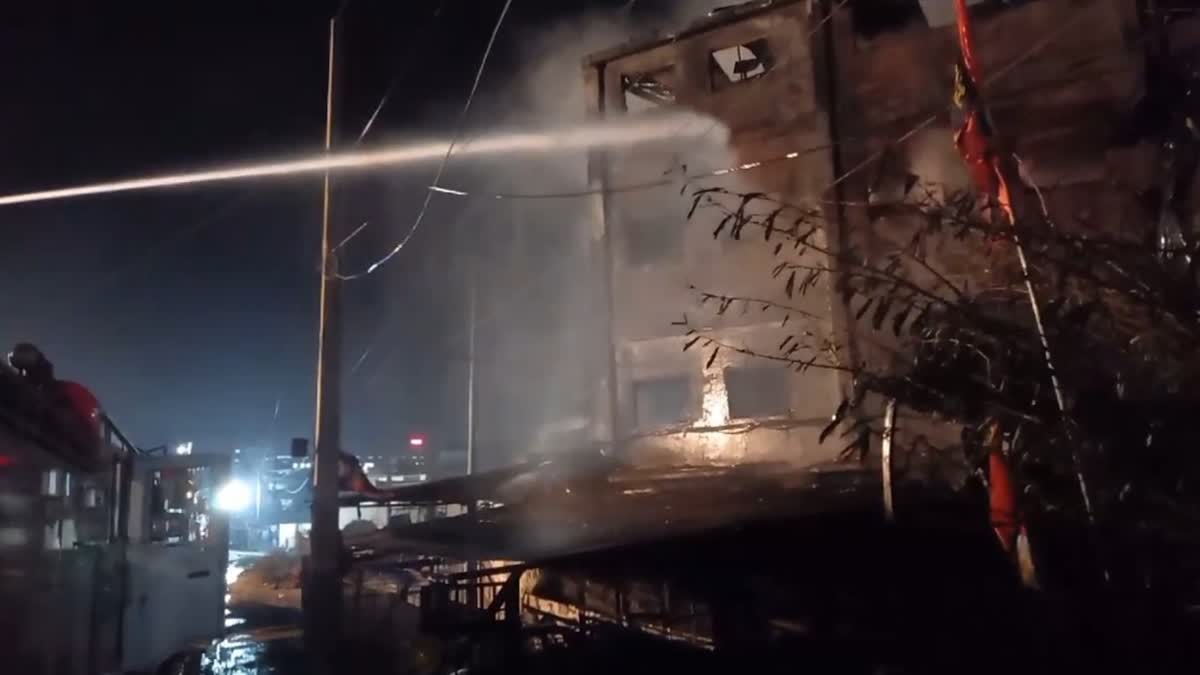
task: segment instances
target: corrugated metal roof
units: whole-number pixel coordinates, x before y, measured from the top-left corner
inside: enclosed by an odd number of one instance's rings
[[[860,469],[799,468],[779,463],[733,467],[682,467],[670,469],[621,469],[606,477],[542,484],[523,502],[480,512],[477,517],[461,516],[390,528],[365,537],[347,538],[345,544],[361,554],[421,554],[463,559],[541,560],[671,538],[728,527],[742,523],[852,510],[882,511],[877,471]]]

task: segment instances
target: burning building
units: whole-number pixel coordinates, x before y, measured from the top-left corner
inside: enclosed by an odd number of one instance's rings
[[[686,341],[672,321],[684,313],[700,317],[720,340],[769,350],[786,335],[778,320],[741,305],[722,309],[702,300],[708,291],[781,303],[788,302],[776,280],[762,273],[773,266],[770,250],[714,239],[712,223],[688,217],[689,199],[680,195],[683,180],[651,191],[605,193],[600,210],[604,226],[598,230],[598,257],[609,260],[612,355],[608,399],[602,398],[600,417],[615,430],[614,437],[631,439],[630,449],[640,462],[729,463],[768,458],[811,463],[830,457],[815,441],[839,395],[837,378],[826,370],[801,376],[781,366],[726,351],[709,363],[706,352],[680,349]],[[811,42],[799,39],[812,29],[804,2],[722,10],[674,35],[614,48],[588,57],[584,69],[591,112],[604,115],[637,114],[655,106],[682,106],[712,115],[730,129],[732,153],[720,162],[734,166],[800,152],[791,162],[764,167],[736,184],[815,200],[834,176],[834,161],[827,146],[832,135],[815,76]],[[610,155],[592,160],[594,182],[607,186],[653,177],[636,173],[648,163],[643,156]],[[814,306],[800,308],[816,316],[829,314],[816,293]],[[673,157],[666,157],[653,171],[670,170]]]
[[[499,467],[525,454],[615,441],[639,464],[727,464],[768,459],[811,465],[835,458],[844,444],[817,440],[850,383],[831,370],[811,368],[802,373],[739,351],[772,352],[801,323],[815,335],[833,335],[845,363],[880,357],[851,329],[855,319],[825,281],[793,299],[771,271],[777,260],[755,231],[758,245],[730,240],[728,228],[714,238],[724,214],[704,207],[689,215],[696,189],[721,186],[735,193],[761,192],[819,213],[819,242],[834,251],[854,247],[868,256],[891,247],[911,226],[890,207],[918,181],[925,190],[967,189],[970,177],[952,139],[959,126],[953,107],[958,46],[948,2],[806,2],[778,0],[717,9],[676,31],[622,43],[625,31],[571,26],[530,58],[537,65],[535,93],[509,92],[542,116],[575,118],[579,107],[595,117],[661,114],[665,109],[698,112],[727,130],[728,144],[679,143],[593,152],[585,164],[576,154],[534,167],[512,158],[480,167],[493,191],[562,197],[479,201],[462,214],[462,243],[477,251],[457,277],[470,280],[475,300],[454,343],[461,352],[448,378],[447,428],[474,429],[480,468]],[[1022,170],[1056,222],[1118,220],[1154,179],[1156,146],[1116,142],[1146,86],[1147,43],[1135,0],[987,2],[972,2],[984,90],[995,125],[1021,159]],[[1184,54],[1197,43],[1192,21],[1178,20],[1167,30],[1170,53]],[[682,318],[730,347],[713,356],[703,343],[687,350]],[[978,260],[957,250],[938,264],[960,280],[979,270]],[[557,53],[606,42],[621,43],[589,54],[580,70]],[[752,299],[798,309],[786,326]],[[473,389],[473,425],[458,421]],[[466,357],[468,336],[478,348]]]
[[[734,196],[760,192],[820,215],[821,249],[881,255],[911,231],[913,210],[895,209],[919,183],[926,192],[968,189],[976,179],[953,141],[961,123],[951,115],[959,40],[933,2],[776,1],[726,8],[679,31],[595,53],[582,64],[590,114],[654,114],[657,108],[683,107],[708,115],[732,133],[727,154],[676,148],[598,153],[589,158],[592,203],[581,272],[594,280],[593,327],[606,337],[592,365],[590,430],[595,438],[614,441],[629,461],[590,465],[571,455],[396,492],[407,503],[491,503],[477,513],[371,533],[348,544],[356,556],[431,574],[418,599],[426,627],[452,635],[464,625],[477,635],[484,615],[502,636],[525,635],[540,654],[578,638],[648,637],[695,655],[712,651],[725,671],[760,662],[819,665],[822,671],[977,669],[1002,673],[1040,663],[1052,670],[1105,670],[1114,640],[1079,640],[1049,605],[1087,585],[1078,548],[1059,555],[1064,575],[1040,577],[1045,595],[1033,600],[1024,574],[976,490],[947,491],[922,480],[896,480],[870,466],[837,473],[808,467],[839,452],[820,443],[820,432],[848,383],[829,370],[778,368],[751,353],[778,353],[783,326],[763,318],[762,306],[787,305],[811,333],[830,332],[852,362],[887,356],[889,346],[867,340],[845,298],[827,285],[793,297],[773,275],[770,247],[713,235],[732,225],[725,212],[693,213],[688,193],[723,185]],[[1146,218],[1123,217],[1154,178],[1149,166],[1161,149],[1126,129],[1148,88],[1146,39],[1135,0],[1036,0],[1028,2],[974,2],[983,91],[1021,169],[1022,188],[1055,227],[1097,227],[1115,231]],[[974,287],[992,276],[972,247],[934,241],[937,265]],[[1166,29],[1165,50],[1195,55],[1200,21],[1184,17]],[[683,348],[696,338],[670,322],[682,313],[715,342],[705,351]],[[1107,635],[1122,639],[1149,621],[1120,610]],[[1070,611],[1089,621],[1098,607],[1089,598]],[[1052,527],[1044,540],[1068,540]],[[1144,590],[1146,576],[1127,577]]]
[[[763,306],[787,305],[805,330],[837,336],[841,357],[854,362],[884,357],[888,351],[854,328],[859,318],[836,288],[822,286],[793,297],[772,270],[771,246],[747,246],[718,232],[732,226],[725,211],[693,212],[688,192],[723,186],[734,196],[760,192],[818,214],[822,249],[876,255],[908,237],[912,212],[895,208],[917,184],[932,192],[972,187],[973,178],[953,139],[961,124],[951,112],[960,46],[946,15],[925,11],[937,3],[775,1],[719,10],[678,32],[595,52],[582,64],[588,109],[594,115],[635,115],[678,106],[710,116],[731,133],[728,153],[701,148],[642,148],[593,154],[584,273],[596,281],[592,327],[604,335],[592,376],[590,431],[596,439],[614,441],[629,462],[589,467],[573,456],[406,490],[409,502],[499,503],[479,513],[364,536],[350,546],[362,559],[410,556],[404,564],[433,570],[443,561],[506,561],[504,567],[447,571],[420,593],[426,622],[446,631],[477,607],[511,628],[536,626],[538,650],[560,639],[548,627],[573,635],[648,635],[700,652],[713,649],[725,666],[783,653],[844,668],[849,654],[873,663],[941,661],[1004,672],[1033,663],[1057,663],[1062,646],[1082,642],[1059,636],[1056,616],[1025,602],[1026,580],[977,493],[944,491],[929,482],[898,480],[869,467],[839,473],[798,467],[831,458],[841,446],[820,444],[820,432],[849,382],[830,370],[781,368],[750,353],[778,353],[781,338],[799,329],[763,318]],[[1127,129],[1147,91],[1147,40],[1135,0],[1035,0],[1021,3],[973,2],[983,93],[1020,166],[1026,194],[1057,227],[1087,226],[1119,231],[1155,174],[1149,167],[1162,148]],[[936,259],[951,277],[986,282],[990,275],[969,247],[947,246]],[[1200,21],[1184,17],[1166,27],[1165,50],[1195,56]],[[707,349],[684,349],[695,337],[671,321],[683,314],[715,342]],[[1100,666],[1107,657],[1087,644],[1087,657]],[[1112,623],[1118,635],[1142,620]],[[890,509],[893,488],[903,511]]]
[[[595,153],[589,165],[593,184],[606,187],[595,208],[600,223],[591,238],[610,318],[610,357],[596,401],[596,422],[641,462],[724,463],[777,459],[806,464],[831,459],[842,446],[818,443],[818,434],[849,383],[828,369],[799,372],[743,353],[772,353],[789,332],[759,309],[786,304],[813,324],[813,334],[839,335],[847,363],[880,356],[858,340],[846,304],[827,287],[794,299],[770,272],[774,263],[769,246],[744,246],[715,234],[727,213],[688,218],[688,191],[717,183],[740,193],[769,193],[782,203],[808,205],[820,214],[822,246],[834,252],[854,246],[868,258],[907,231],[886,207],[918,182],[940,191],[967,186],[970,177],[952,139],[959,123],[951,117],[958,47],[952,12],[930,11],[933,2],[806,2],[778,0],[719,9],[678,32],[607,49],[587,57],[583,69],[589,112],[598,115],[644,114],[648,108],[682,107],[709,115],[728,126],[731,138],[727,168],[697,172],[711,182],[681,180],[657,190],[626,191],[623,186],[647,179],[645,157]],[[1086,216],[1097,227],[1116,228],[1147,180],[1153,149],[1134,143],[1122,148],[1113,144],[1145,86],[1146,52],[1134,0],[975,2],[978,55],[988,79],[982,83],[996,124],[1019,157],[1028,188],[1043,200],[1050,219],[1070,223]],[[722,349],[684,350],[690,337],[669,323],[683,313]],[[1173,53],[1195,50],[1196,26],[1178,21],[1165,37]],[[973,276],[980,261],[960,254],[940,261],[953,275]],[[654,169],[670,171],[672,158],[665,157]],[[662,203],[679,205],[665,214]]]

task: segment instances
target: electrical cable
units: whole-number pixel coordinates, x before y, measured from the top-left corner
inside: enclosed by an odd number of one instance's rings
[[[641,191],[672,184],[679,178],[665,178],[613,187],[542,193],[479,193],[443,186],[436,181],[427,190],[450,196],[502,200],[538,200],[583,197],[597,195]],[[795,159],[801,156],[844,145],[843,142],[822,145],[796,150],[783,155],[702,173],[683,175],[682,180],[689,181],[721,176],[757,168],[764,165]],[[885,148],[875,152],[834,179],[825,189],[829,189],[843,182],[882,156],[888,148],[902,144],[937,120],[939,113],[933,113],[896,138],[884,144]],[[1077,15],[1043,38],[1026,51],[984,80],[988,84],[1000,78],[1046,47],[1079,20],[1081,16]],[[831,18],[831,13],[815,26],[814,31]],[[842,7],[849,0],[843,0],[834,9]]]
[[[542,200],[575,198],[607,194],[616,194],[648,190],[669,185],[700,180],[728,175],[759,168],[766,165],[793,160],[803,156],[831,149],[837,144],[826,144],[795,150],[782,155],[705,172],[684,174],[671,176],[676,170],[667,171],[663,178],[613,187],[582,189],[569,191],[538,193],[487,193],[473,192],[436,185],[427,186],[427,190],[450,196],[469,198],[501,200]]]
[[[1073,16],[1004,66],[982,81],[983,85],[989,84],[1003,77],[1030,58],[1044,49],[1068,30],[1074,27],[1087,13],[1077,11]],[[862,161],[836,178],[824,190],[831,189],[866,167],[884,155],[889,149],[906,141],[936,121],[940,113],[935,112],[894,140],[884,144],[883,148],[870,155]]]
[[[384,320],[377,328],[372,336],[367,342],[367,346],[351,368],[348,375],[353,376],[364,363],[383,337],[391,328],[395,322],[391,320]],[[476,210],[473,205],[467,205],[452,223],[451,227],[458,228],[468,216],[473,215]]]
[[[371,129],[389,100],[395,87],[409,71],[402,68],[396,71],[391,78],[384,92],[354,143],[355,147],[361,146],[364,139]],[[332,248],[334,252],[340,250],[369,225],[369,220],[364,222],[357,228]],[[426,38],[434,34],[434,29],[444,7],[446,0],[441,0],[435,9],[432,16],[434,25],[429,27],[421,34]],[[404,52],[405,57],[400,60],[402,64],[412,61],[410,57],[425,45],[426,40],[410,42],[410,48]]]
[[[612,188],[587,189],[567,192],[528,194],[504,193],[476,193],[444,187],[436,182],[427,189],[431,192],[466,198],[472,197],[499,200],[533,200],[571,198],[646,190],[675,183],[678,178],[664,178]],[[833,148],[838,144],[827,144],[790,152],[780,156],[698,174],[684,175],[684,181],[715,177],[758,168],[764,165],[795,159],[801,156]],[[1050,44],[1078,21],[1077,15],[1062,25],[986,79],[984,83],[990,83],[1002,77]],[[884,148],[902,144],[938,119],[936,112],[884,146]],[[837,177],[826,189],[834,187],[865,167],[882,155],[884,151],[879,151]],[[550,268],[546,269],[522,289],[522,293],[535,287]],[[352,371],[357,369],[366,359],[373,347],[369,346],[360,357]],[[497,316],[489,316],[475,322],[476,327],[492,320]],[[832,12],[813,29],[813,33],[832,17]],[[848,0],[843,0],[835,9],[845,5]]]
[[[473,197],[500,200],[512,200],[527,199],[531,200],[569,198],[647,190],[674,183],[676,179],[665,178],[612,188],[602,188],[553,193],[527,194],[501,193],[480,194],[444,187],[436,184],[429,186],[428,191],[466,198]],[[770,164],[795,159],[801,156],[833,148],[838,144],[827,144],[790,152],[780,156],[684,177],[685,182],[710,177],[716,177],[753,169]],[[936,112],[886,145],[885,149],[873,154],[835,179],[826,189],[830,189],[864,168],[883,154],[886,148],[901,144],[937,120]],[[1001,77],[1048,45],[1079,19],[1075,18],[1064,24],[985,80],[988,84]],[[373,348],[373,343],[362,353],[351,372],[358,370]],[[521,291],[532,289],[548,271],[548,267]],[[475,326],[480,325],[496,317],[490,316],[484,320],[477,320]]]
[[[285,490],[286,494],[293,495],[299,494],[305,487],[307,487],[311,476],[305,476],[304,480],[301,483],[295,490]]]
[[[498,35],[514,0],[506,0],[492,31],[470,90],[459,117],[455,132],[444,156],[434,177],[433,187],[438,187],[457,143],[461,138],[464,124],[467,118]],[[403,249],[419,229],[429,208],[434,193],[431,189],[426,194],[421,207],[410,229],[388,253],[367,267],[364,271],[349,275],[337,274],[339,280],[353,280],[367,277],[389,261]]]
[[[395,87],[407,73],[408,69],[400,69],[393,75],[380,99],[356,140],[355,145],[361,144],[365,137],[369,133],[381,112],[388,102]],[[402,63],[411,63],[411,56],[424,46],[425,40],[411,42],[409,48],[405,52],[405,58],[401,59]],[[432,19],[436,22],[440,17],[445,4],[445,0],[440,0],[432,15]],[[423,36],[428,37],[434,33],[430,28],[423,32]]]

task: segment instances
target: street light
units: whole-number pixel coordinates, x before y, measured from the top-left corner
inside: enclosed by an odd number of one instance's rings
[[[249,486],[244,482],[235,478],[222,485],[215,494],[214,503],[215,508],[221,511],[232,513],[240,512],[249,507],[252,501],[252,495]]]

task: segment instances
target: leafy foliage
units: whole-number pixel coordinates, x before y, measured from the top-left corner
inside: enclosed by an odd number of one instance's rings
[[[723,214],[713,236],[755,242],[744,233],[757,229],[777,260],[770,272],[780,285],[780,297],[751,298],[695,289],[720,315],[736,307],[774,313],[790,331],[774,352],[751,351],[689,325],[689,344],[711,350],[710,364],[719,350],[732,350],[787,364],[796,369],[825,368],[847,372],[855,384],[821,434],[821,440],[848,439],[846,454],[865,454],[878,422],[863,403],[879,397],[895,398],[909,412],[961,426],[967,458],[979,465],[984,462],[977,431],[996,420],[1001,424],[1031,507],[1079,514],[1083,505],[1076,478],[1088,474],[1096,502],[1106,517],[1159,524],[1193,518],[1200,498],[1200,430],[1189,414],[1200,398],[1200,276],[1190,263],[1200,259],[1197,242],[1166,251],[1152,237],[1154,217],[1109,234],[1083,223],[1055,224],[1042,215],[1011,226],[997,226],[971,194],[946,194],[927,186],[903,202],[889,205],[888,228],[906,235],[883,244],[854,242],[838,251],[827,245],[822,212],[760,193],[738,194],[711,187],[693,194],[692,214],[709,207]],[[820,333],[818,316],[788,304],[800,297],[832,288],[843,309],[841,331]],[[1026,258],[1033,294],[1015,262],[1018,247]],[[967,260],[968,271],[952,274],[946,261]],[[855,362],[849,362],[850,342],[860,343]]]

